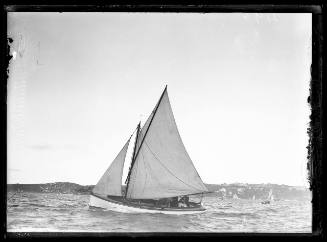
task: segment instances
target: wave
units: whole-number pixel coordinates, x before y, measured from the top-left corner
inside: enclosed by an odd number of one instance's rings
[[[261,217],[258,214],[254,213],[238,212],[214,212],[212,213],[211,214],[211,215],[217,217],[215,216],[220,217],[232,217],[243,218],[244,216],[252,218],[256,218]]]
[[[258,210],[258,212],[264,212],[275,213],[279,213],[280,211],[276,209],[270,207],[266,207],[266,208]]]
[[[43,204],[37,203],[24,203],[24,205],[26,205],[34,207],[51,207],[51,206]]]
[[[17,204],[12,204],[8,205],[8,207],[19,207],[21,205]]]

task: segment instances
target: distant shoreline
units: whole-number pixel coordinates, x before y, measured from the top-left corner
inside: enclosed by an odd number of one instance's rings
[[[271,184],[254,184],[234,183],[232,184],[205,184],[208,190],[214,193],[209,194],[205,196],[214,196],[219,198],[250,199],[256,200],[259,199],[266,199],[271,190],[276,199],[305,200],[311,199],[311,193],[309,189],[304,187],[283,185]],[[75,183],[67,182],[56,182],[54,183],[30,184],[7,184],[7,192],[28,192],[51,193],[74,194],[80,194],[89,195],[95,185],[80,185]],[[123,191],[126,186],[122,186]]]

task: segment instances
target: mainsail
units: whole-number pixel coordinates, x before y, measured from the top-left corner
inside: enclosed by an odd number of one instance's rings
[[[94,193],[105,195],[122,196],[121,187],[122,189],[121,182],[123,171],[124,162],[126,155],[127,151],[130,140],[130,137],[122,149],[109,167],[103,175],[96,185],[93,190],[93,194]]]
[[[154,110],[151,114],[141,131],[138,140],[134,164],[131,171],[129,184],[127,188],[127,198],[144,199],[149,199],[171,197],[206,192],[208,191],[197,172],[183,144],[176,125],[169,100],[166,88]]]

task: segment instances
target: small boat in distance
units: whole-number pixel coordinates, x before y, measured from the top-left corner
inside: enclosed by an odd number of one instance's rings
[[[272,189],[270,189],[268,196],[268,198],[260,203],[265,204],[270,204],[273,200],[274,202],[274,197],[272,193]]]
[[[239,198],[236,193],[233,195],[233,199],[239,199]]]
[[[122,193],[122,180],[123,168],[128,147],[134,132],[127,141],[117,156],[98,182],[92,191],[89,205],[92,207],[98,207],[119,212],[134,213],[154,213],[177,214],[191,214],[206,211],[202,204],[202,197],[204,193],[210,193],[201,179],[192,162],[184,146],[178,131],[172,111],[169,100],[166,86],[158,102],[142,128],[140,128],[140,123],[137,125],[132,157],[126,181],[125,180],[126,188]],[[199,200],[201,201],[192,201],[192,199]]]

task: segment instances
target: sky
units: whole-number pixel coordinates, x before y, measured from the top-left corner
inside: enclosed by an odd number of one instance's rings
[[[139,121],[145,122],[158,100],[166,84],[176,122],[183,142],[198,172],[205,183],[272,183],[299,186],[308,186],[306,169],[308,137],[306,131],[309,124],[310,109],[306,101],[309,94],[311,54],[311,14],[220,13],[41,13],[10,12],[8,16],[8,37],[14,38],[10,51],[13,56],[9,68],[7,108],[8,127],[7,132],[7,183],[20,183],[74,182],[83,185],[96,183],[116,156],[135,129]]]

